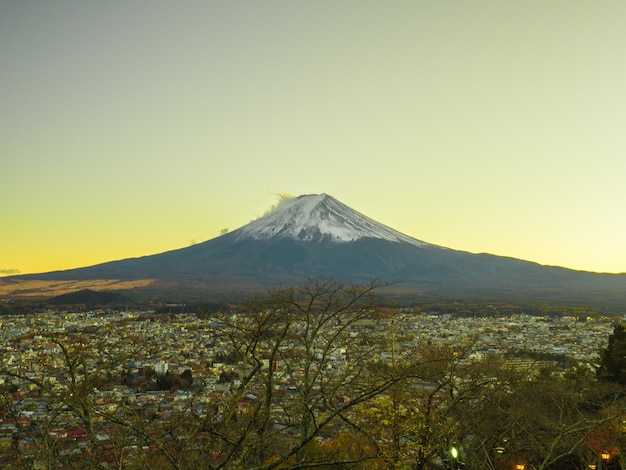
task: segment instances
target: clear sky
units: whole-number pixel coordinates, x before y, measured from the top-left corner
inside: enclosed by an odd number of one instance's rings
[[[128,0],[5,0],[0,3],[0,265],[2,274],[42,272],[158,253],[216,237],[222,229],[236,229],[264,213],[284,192],[295,195],[325,192],[374,219],[420,240],[470,252],[485,252],[591,271],[626,272],[626,5],[625,1],[543,0],[521,2],[421,0],[392,1],[346,0],[286,1]]]

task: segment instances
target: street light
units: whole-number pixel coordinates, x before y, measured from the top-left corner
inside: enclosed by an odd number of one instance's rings
[[[450,454],[452,458],[452,468],[453,470],[457,470],[458,468],[457,464],[458,460],[458,450],[454,445],[450,450]]]
[[[611,456],[610,452],[605,450],[603,450],[600,455],[601,459],[602,469],[606,469]]]

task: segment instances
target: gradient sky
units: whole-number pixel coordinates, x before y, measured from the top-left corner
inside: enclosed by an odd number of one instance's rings
[[[324,192],[376,220],[420,240],[470,252],[486,252],[583,270],[626,273],[626,2],[574,0],[528,1],[306,1],[7,0],[0,2],[0,272],[29,273],[71,268],[176,249],[219,236],[221,229],[236,229],[264,213],[282,192],[297,195]]]

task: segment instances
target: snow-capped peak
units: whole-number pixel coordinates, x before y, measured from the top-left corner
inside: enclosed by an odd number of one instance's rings
[[[397,242],[408,243],[418,246],[427,246],[428,244],[405,235],[373,220],[343,204],[326,194],[306,195],[282,201],[272,212],[252,222],[237,230],[237,239],[244,239],[249,238],[256,239],[289,238],[307,241],[314,241],[326,239],[335,242],[348,242],[363,238],[377,238]]]

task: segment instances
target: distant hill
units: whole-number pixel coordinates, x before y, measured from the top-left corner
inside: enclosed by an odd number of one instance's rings
[[[549,301],[563,303],[626,306],[626,274],[602,274],[541,265],[532,262],[487,254],[474,254],[443,247],[412,238],[375,221],[325,194],[315,194],[286,200],[270,213],[238,229],[211,240],[188,247],[155,255],[110,262],[72,270],[4,278],[5,286],[27,281],[111,280],[136,286],[126,292],[135,297],[190,301],[216,300],[220,301],[277,285],[301,284],[308,276],[322,276],[350,282],[359,282],[372,278],[403,281],[394,287],[394,293],[407,299],[422,295],[467,298]]]
[[[97,308],[117,306],[121,306],[134,302],[129,297],[123,294],[119,293],[104,291],[95,291],[88,289],[84,289],[79,291],[64,294],[56,296],[46,301],[46,304],[58,306],[66,306],[79,305],[91,308]]]

